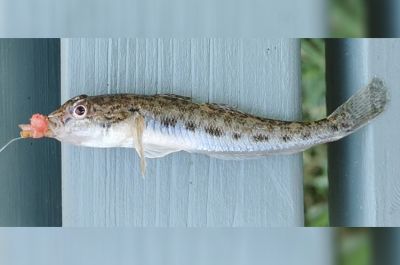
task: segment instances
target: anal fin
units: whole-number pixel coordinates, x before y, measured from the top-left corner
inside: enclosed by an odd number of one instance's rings
[[[163,146],[155,144],[150,144],[146,143],[145,145],[144,143],[144,156],[147,158],[156,158],[163,157],[171,153],[177,152],[181,151],[181,149],[174,147]]]

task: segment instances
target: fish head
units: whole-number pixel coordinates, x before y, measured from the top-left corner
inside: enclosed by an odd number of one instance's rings
[[[68,138],[79,138],[80,136],[84,136],[85,128],[90,128],[92,123],[93,113],[91,113],[90,102],[87,100],[88,96],[86,95],[81,95],[73,98],[64,103],[64,104],[50,114],[48,115],[48,119],[49,131],[47,135],[48,137],[52,137],[61,140],[68,140]]]
[[[110,97],[89,97],[86,95],[80,95],[69,100],[56,110],[48,115],[49,131],[46,136],[58,139],[58,140],[78,145],[106,147],[116,145],[115,141],[122,141],[124,138],[127,130],[120,126],[126,126],[130,113],[122,110]],[[104,141],[112,141],[109,143]]]

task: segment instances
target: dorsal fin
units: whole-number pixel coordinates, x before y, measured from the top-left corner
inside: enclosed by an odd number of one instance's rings
[[[205,103],[207,106],[213,109],[221,109],[231,111],[240,112],[237,108],[226,104],[212,103]]]
[[[189,97],[173,94],[158,94],[155,96],[160,97],[171,99],[176,99],[180,100],[191,101],[192,99],[193,98]]]

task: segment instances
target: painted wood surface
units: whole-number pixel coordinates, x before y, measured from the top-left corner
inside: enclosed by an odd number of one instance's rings
[[[0,226],[61,226],[61,148],[59,142],[52,140],[25,140],[14,143],[0,154]],[[33,39],[0,39],[0,147],[12,138],[19,136],[18,124],[29,123],[29,119],[33,113],[48,113],[60,104],[60,40]]]
[[[111,264],[120,265],[136,264],[155,265],[205,265],[244,265],[248,264],[257,265],[271,264],[278,265],[333,265],[335,254],[334,229],[324,228],[285,228],[241,229],[215,229],[211,228],[201,229],[137,229],[133,228],[103,229],[90,228],[80,229],[67,228],[59,229],[0,229],[1,264],[14,265],[38,264],[43,265],[107,265]]]
[[[303,184],[301,155],[277,156],[248,161],[226,161],[181,152],[162,158],[148,161],[148,171],[145,179],[141,179],[138,158],[134,150],[126,149],[93,149],[62,144],[63,226],[280,226],[303,226]],[[247,112],[279,119],[301,120],[300,53],[298,40],[242,40],[196,39],[189,40],[161,39],[63,39],[61,43],[62,79],[62,102],[78,94],[86,93],[90,95],[127,92],[140,94],[173,93],[192,97],[196,100],[229,104]]]
[[[106,36],[110,37],[133,36],[159,37],[172,36],[182,37],[201,36],[242,37],[267,36],[277,38],[289,38],[309,36],[318,37],[328,37],[330,27],[328,2],[319,0],[283,0],[277,1],[237,0],[233,3],[229,0],[203,0],[199,2],[195,0],[172,0],[168,1],[158,0],[147,1],[139,0],[67,0],[63,1],[45,0],[18,0],[14,1],[0,1],[0,37],[31,37],[78,36],[93,37]]]
[[[329,158],[330,201],[330,218],[332,226],[400,226],[400,140],[399,136],[400,124],[399,108],[400,104],[400,64],[400,39],[351,39],[349,40],[329,40],[327,47],[327,82],[328,86],[327,97],[328,108],[329,112],[366,84],[375,76],[382,78],[389,90],[390,100],[388,107],[384,114],[356,133],[340,141],[330,144],[328,152]]]

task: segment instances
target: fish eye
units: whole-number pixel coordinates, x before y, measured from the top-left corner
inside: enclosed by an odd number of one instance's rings
[[[82,117],[86,116],[86,114],[87,110],[85,106],[81,105],[79,105],[74,108],[73,115],[77,118],[84,118]]]

